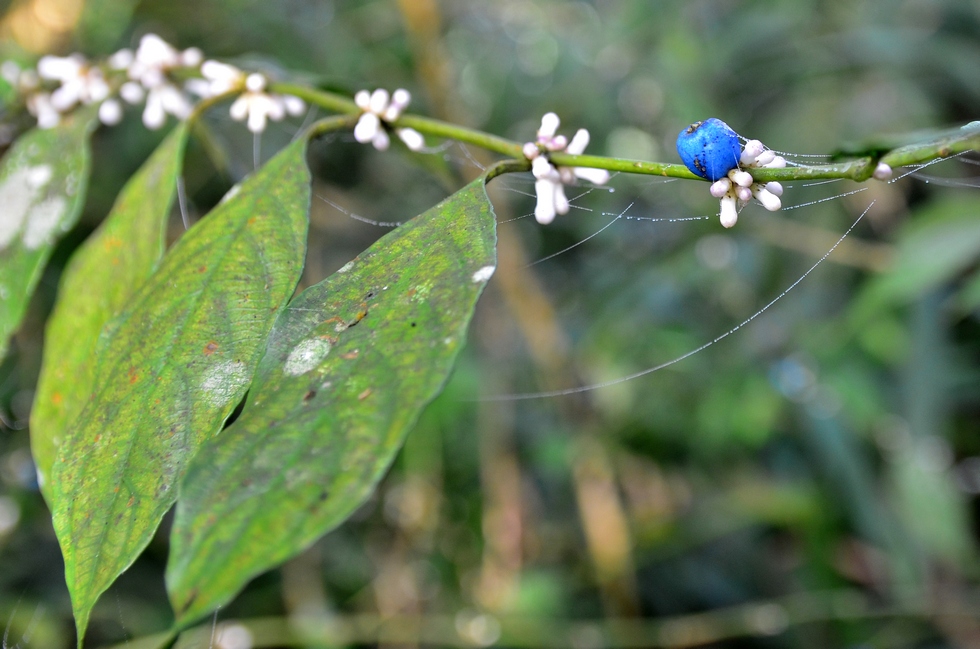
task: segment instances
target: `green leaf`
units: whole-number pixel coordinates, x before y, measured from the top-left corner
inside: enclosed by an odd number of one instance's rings
[[[120,312],[135,292],[155,270],[165,250],[167,224],[188,132],[187,123],[180,123],[123,189],[109,215],[96,232],[76,251],[63,276],[57,304],[46,328],[43,363],[31,416],[31,445],[42,491],[48,493],[47,478],[66,428],[82,409],[92,390],[95,377],[95,350],[103,325]]]
[[[867,322],[884,308],[910,302],[959,276],[971,267],[980,256],[980,224],[975,217],[975,199],[954,196],[939,200],[917,211],[899,235],[895,262],[888,271],[872,279],[851,306],[850,325],[856,331],[861,330]]]
[[[310,196],[309,175],[305,161],[304,137],[288,146],[182,237],[120,315],[108,324],[101,339],[94,391],[58,449],[50,486],[54,526],[62,548],[79,638],[83,637],[91,609],[100,594],[135,560],[176,498],[176,484],[201,442],[215,435],[245,392],[275,318],[295,288],[303,265]]]
[[[372,492],[425,405],[439,393],[463,344],[476,301],[495,266],[495,220],[481,178],[385,237],[336,274],[299,295],[277,320],[243,413],[233,425],[201,448],[183,482],[172,534],[167,583],[179,626],[187,624],[230,600],[252,577],[286,560],[344,521]]]
[[[10,336],[19,326],[39,278],[57,239],[74,225],[83,206],[90,165],[88,137],[93,123],[91,111],[79,111],[54,128],[32,130],[17,140],[4,158],[0,172],[0,359],[5,353]]]

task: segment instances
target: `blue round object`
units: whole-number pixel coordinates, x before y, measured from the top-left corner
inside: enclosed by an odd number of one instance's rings
[[[700,177],[715,181],[725,177],[729,171],[737,167],[741,152],[741,145],[738,135],[724,122],[716,118],[709,119],[692,124],[680,132],[676,143],[678,154],[687,168]]]

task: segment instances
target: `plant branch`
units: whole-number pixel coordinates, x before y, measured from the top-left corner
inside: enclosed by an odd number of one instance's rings
[[[879,156],[872,155],[823,165],[804,165],[781,168],[756,168],[747,170],[757,182],[829,179],[847,179],[861,182],[870,179],[880,161],[894,167],[920,164],[949,157],[966,151],[980,149],[980,124],[974,122],[938,138],[893,149]],[[519,161],[525,160],[520,143],[478,130],[419,115],[405,114],[393,122],[392,126],[412,128],[426,135],[446,138],[474,145]],[[548,155],[552,163],[559,166],[596,168],[612,171],[705,181],[681,164],[640,161],[611,157],[554,152]],[[287,83],[275,83],[270,86],[272,91],[296,96],[324,109],[353,116],[359,115],[362,111],[351,99],[339,94]],[[527,170],[530,165],[522,164],[500,169],[488,177],[502,173]]]

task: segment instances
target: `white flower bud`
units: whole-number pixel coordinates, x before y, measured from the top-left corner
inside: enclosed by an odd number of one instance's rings
[[[755,161],[755,166],[765,166],[769,164],[774,161],[776,154],[771,150],[767,150],[758,155]]]
[[[387,90],[380,88],[378,88],[370,95],[369,110],[379,116],[383,114],[387,108],[389,103],[389,94]]]
[[[291,95],[284,95],[282,99],[286,112],[292,116],[298,116],[302,114],[306,111],[306,105],[304,101],[298,97]]]
[[[553,138],[560,124],[560,120],[556,113],[548,112],[542,118],[541,125],[537,133],[539,138]]]
[[[556,168],[550,162],[545,156],[538,156],[532,163],[532,173],[536,179],[546,179],[553,182],[560,182],[560,176]]]
[[[121,104],[116,99],[107,99],[99,106],[98,115],[100,121],[104,124],[110,126],[118,124],[122,120],[123,112]]]
[[[787,165],[786,160],[781,156],[776,155],[772,161],[765,166],[768,168],[785,168]]]
[[[131,49],[124,48],[111,55],[108,59],[108,63],[111,69],[118,70],[122,70],[128,68],[132,63],[135,57]]]
[[[248,91],[254,93],[258,93],[264,91],[267,83],[265,77],[259,73],[253,73],[248,75],[245,82],[245,86]]]
[[[883,162],[879,162],[872,175],[874,179],[884,181],[891,178],[893,171],[890,165]]]
[[[232,119],[236,121],[244,121],[248,115],[249,109],[249,104],[247,96],[241,95],[232,104],[229,110],[229,113]]]
[[[150,33],[145,35],[141,38],[139,46],[135,55],[135,61],[150,67],[172,67],[178,65],[180,61],[179,53],[171,45],[155,34]]]
[[[756,159],[765,149],[764,145],[758,140],[749,140],[744,144],[740,159],[740,164],[749,165],[754,163]]]
[[[590,136],[588,130],[583,128],[577,131],[568,145],[566,149],[567,153],[575,155],[582,155],[590,140]]]
[[[769,192],[778,197],[782,196],[783,192],[783,188],[780,182],[775,181],[771,181],[764,186]]]
[[[547,148],[552,151],[560,151],[564,149],[568,146],[568,142],[567,138],[563,135],[557,135],[551,138],[550,144],[547,145]]]
[[[408,149],[415,151],[419,151],[423,149],[425,145],[425,140],[421,133],[411,128],[401,128],[396,130],[398,135]]]
[[[253,133],[260,133],[264,131],[267,124],[267,112],[259,107],[253,104],[248,112],[247,129]]]
[[[203,58],[203,54],[202,50],[196,47],[192,47],[183,51],[180,56],[180,61],[183,66],[188,67],[196,67],[202,64]]]
[[[183,93],[173,86],[168,84],[155,90],[153,94],[159,95],[165,111],[173,115],[179,119],[185,119],[189,117],[193,109],[190,103]]]
[[[354,136],[355,140],[361,143],[372,142],[380,129],[380,119],[376,114],[369,112],[365,112],[360,117],[354,129]]]
[[[728,173],[728,177],[737,185],[743,187],[749,187],[754,182],[750,173],[741,170],[735,169]]]
[[[388,133],[383,128],[379,128],[372,141],[373,146],[379,151],[384,151],[388,149],[390,145],[390,139]]]
[[[728,196],[721,199],[720,208],[720,216],[721,224],[726,228],[731,228],[736,224],[738,216],[737,206],[735,198]]]
[[[570,208],[570,205],[565,193],[563,184],[557,184],[554,191],[555,193],[555,209],[557,213],[562,215],[567,214]]]
[[[142,117],[142,121],[147,128],[151,130],[156,130],[163,126],[166,120],[166,112],[164,108],[162,99],[158,93],[150,93],[147,97],[146,103]]]
[[[768,211],[778,211],[781,207],[781,203],[780,198],[760,185],[754,185],[752,193]]]
[[[371,94],[366,90],[359,90],[354,96],[354,101],[358,108],[365,111],[369,109],[370,105],[370,100]]]
[[[712,184],[709,191],[714,198],[722,198],[727,194],[731,187],[731,181],[727,178],[722,178]]]
[[[526,142],[522,148],[522,152],[525,158],[532,161],[540,155],[540,151],[536,145],[532,142]]]
[[[56,110],[63,113],[69,111],[79,99],[79,89],[77,84],[65,84],[53,91],[50,96],[51,105]]]
[[[558,186],[555,182],[547,179],[538,179],[535,184],[535,191],[537,198],[534,214],[536,221],[540,224],[545,225],[550,224],[554,220],[556,213],[555,205],[556,199],[555,193]]]
[[[122,84],[119,93],[122,99],[131,104],[137,104],[143,101],[145,94],[143,87],[139,84],[132,81]]]
[[[575,167],[573,170],[573,175],[596,185],[603,185],[610,180],[609,170],[584,167]]]
[[[411,100],[411,95],[409,91],[403,88],[399,88],[392,94],[391,104],[402,110],[408,106]]]
[[[80,56],[63,57],[59,57],[48,55],[41,58],[37,64],[37,71],[39,76],[44,79],[65,81],[80,76],[83,64],[83,60]]]
[[[735,193],[739,200],[746,202],[750,200],[752,196],[752,190],[748,187],[737,186],[735,189]]]

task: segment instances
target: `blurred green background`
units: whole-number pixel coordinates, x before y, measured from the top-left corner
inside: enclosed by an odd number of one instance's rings
[[[750,205],[730,232],[711,219],[669,222],[718,212],[703,184],[617,175],[606,190],[569,189],[576,209],[547,229],[534,224],[531,176],[499,179],[490,186],[500,225],[500,267],[478,308],[467,348],[444,394],[431,405],[374,497],[350,521],[280,570],[257,579],[217,620],[277,616],[267,638],[253,626],[258,643],[323,645],[325,636],[356,646],[475,646],[980,647],[980,573],[977,553],[980,473],[980,166],[969,154],[891,184],[773,215]],[[414,94],[413,110],[527,141],[546,110],[560,113],[565,134],[586,126],[593,135],[589,153],[676,162],[672,141],[687,123],[713,116],[780,151],[817,154],[864,141],[967,123],[980,114],[980,2],[973,0],[736,1],[352,0],[25,0],[0,3],[0,54],[28,64],[43,51],[105,56],[152,30],[181,48],[199,46],[210,56],[334,90],[407,87]],[[5,647],[63,648],[74,642],[60,555],[29,457],[27,424],[46,320],[65,260],[104,216],[121,186],[163,134],[146,132],[133,108],[122,125],[96,133],[94,174],[83,221],[59,247],[0,375],[0,622],[6,626]],[[401,222],[432,206],[492,158],[451,144],[422,155],[379,152],[335,136],[311,147],[315,198],[305,285],[321,280],[386,231],[349,217]],[[145,554],[102,599],[93,616],[90,646],[121,642],[165,629],[171,619],[162,581],[167,522]],[[253,166],[253,139],[219,107],[189,149],[186,176],[192,218],[198,218]],[[566,388],[614,379],[678,357],[732,329],[785,290],[821,257],[874,199],[868,215],[824,263],[758,319],[695,356],[642,378],[570,397],[483,402],[489,396]],[[786,206],[838,196],[862,186],[841,182],[787,188]],[[264,159],[292,137],[299,122],[273,124],[260,140]],[[529,263],[578,243],[574,249],[528,268]],[[581,243],[620,213],[626,217]]]

